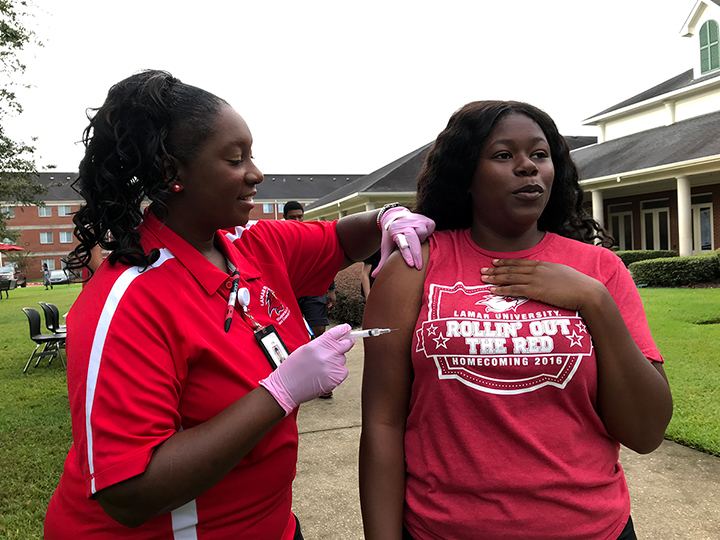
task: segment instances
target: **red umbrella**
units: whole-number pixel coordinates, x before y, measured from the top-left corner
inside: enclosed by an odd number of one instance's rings
[[[16,251],[23,250],[25,249],[19,246],[4,244],[5,243],[0,243],[0,251]]]

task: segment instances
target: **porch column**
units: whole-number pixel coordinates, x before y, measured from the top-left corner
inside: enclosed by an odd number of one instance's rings
[[[604,227],[604,214],[603,195],[602,191],[598,190],[591,191],[592,197],[592,216],[600,225]]]
[[[685,256],[692,255],[692,222],[691,199],[691,190],[689,176],[679,176],[676,178],[677,184],[678,214],[679,244],[679,256]]]
[[[376,205],[374,201],[370,201],[365,203],[365,209],[366,211],[370,211],[376,209]]]

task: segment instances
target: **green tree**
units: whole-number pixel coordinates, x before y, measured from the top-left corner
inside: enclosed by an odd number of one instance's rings
[[[23,110],[15,92],[16,88],[28,88],[26,84],[18,82],[24,74],[26,67],[19,54],[29,46],[42,46],[35,33],[28,26],[26,21],[33,15],[29,11],[33,6],[31,0],[0,0],[0,201],[4,205],[18,205],[39,204],[35,196],[47,193],[47,187],[39,184],[35,156],[35,147],[22,141],[16,141],[5,133],[3,119],[9,115],[20,115]],[[15,241],[19,235],[8,229],[3,215],[0,215],[0,241],[6,238]]]

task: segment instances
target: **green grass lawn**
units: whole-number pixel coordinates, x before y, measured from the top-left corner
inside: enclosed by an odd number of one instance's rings
[[[70,423],[65,371],[58,357],[48,366],[46,356],[35,369],[35,359],[24,376],[22,370],[34,347],[30,339],[27,319],[21,308],[32,307],[38,310],[43,320],[43,328],[46,333],[42,311],[37,302],[44,301],[56,304],[61,315],[67,312],[81,290],[80,285],[59,285],[48,291],[42,286],[16,289],[9,292],[9,298],[0,301],[0,537],[27,539],[41,539],[44,515],[49,499],[57,484],[71,441]]]
[[[45,358],[37,369],[31,366],[25,376],[21,371],[34,346],[30,339],[27,320],[20,308],[33,307],[40,310],[37,301],[48,301],[58,306],[61,314],[66,313],[79,293],[80,285],[63,285],[46,292],[43,287],[30,287],[10,291],[10,298],[0,300],[0,538],[41,539],[45,509],[60,477],[64,460],[71,443],[71,430],[68,406],[65,371],[57,358],[49,367]],[[720,456],[720,351],[716,344],[720,342],[720,289],[640,289],[653,335],[666,361],[666,371],[671,384],[675,403],[674,416],[667,433],[668,438]]]
[[[674,401],[674,415],[666,433],[668,438],[689,446],[720,456],[720,347],[720,289],[640,289],[652,334],[666,362],[665,369],[670,383]]]

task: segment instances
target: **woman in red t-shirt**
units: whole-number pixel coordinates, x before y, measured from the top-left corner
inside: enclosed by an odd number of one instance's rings
[[[612,241],[583,208],[583,195],[567,144],[550,118],[537,108],[518,102],[484,101],[467,104],[454,114],[429,151],[418,179],[417,212],[434,219],[438,230],[423,247],[423,270],[404,268],[397,257],[391,257],[375,283],[365,309],[365,327],[399,327],[399,331],[365,342],[362,433],[360,455],[360,491],[366,538],[387,540],[460,538],[557,540],[561,539],[608,540],[635,538],[624,474],[617,460],[620,443],[643,454],[659,447],[672,414],[672,399],[660,356],[650,335],[639,295],[624,265],[608,248]]]

